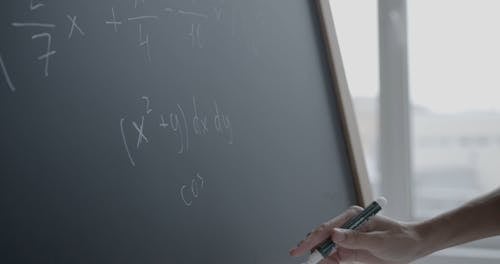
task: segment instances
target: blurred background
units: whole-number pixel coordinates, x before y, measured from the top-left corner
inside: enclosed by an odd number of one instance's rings
[[[386,211],[387,215],[403,220],[422,220],[458,206],[473,198],[486,193],[500,186],[500,14],[500,0],[331,0],[333,13],[347,77],[354,104],[370,179],[376,195],[384,194],[392,202]],[[478,263],[500,263],[500,238],[496,237],[437,252],[417,263]]]

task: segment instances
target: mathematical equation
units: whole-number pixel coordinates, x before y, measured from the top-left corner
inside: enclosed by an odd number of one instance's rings
[[[216,101],[213,101],[212,109],[205,111],[200,110],[196,97],[192,97],[192,102],[191,109],[192,115],[187,115],[184,107],[179,104],[175,105],[176,110],[168,113],[160,113],[153,109],[151,98],[144,96],[138,100],[143,104],[143,110],[138,120],[131,120],[124,116],[119,119],[120,132],[124,151],[132,167],[137,167],[135,156],[138,152],[145,151],[148,145],[153,141],[150,135],[154,131],[146,131],[145,126],[146,122],[151,122],[154,126],[149,126],[165,132],[160,134],[167,136],[176,136],[178,144],[175,148],[176,153],[180,155],[187,154],[190,150],[190,136],[195,136],[202,137],[213,133],[220,136],[225,144],[232,145],[234,141],[233,134],[233,129],[230,117],[223,110]],[[186,207],[190,207],[194,200],[198,199],[200,193],[205,187],[205,178],[198,172],[188,183],[181,186],[179,191],[180,199]],[[131,129],[134,133],[125,133]],[[206,114],[209,112],[213,114]]]
[[[138,40],[137,45],[139,49],[143,49],[144,53],[145,62],[149,64],[152,60],[151,48],[152,42],[148,27],[151,23],[158,22],[163,18],[174,17],[185,17],[187,22],[185,34],[186,40],[192,48],[199,49],[204,48],[203,33],[203,26],[206,21],[211,20],[215,22],[222,22],[225,18],[224,0],[220,0],[219,4],[206,12],[202,12],[194,10],[166,7],[154,14],[141,14],[141,7],[147,5],[146,0],[133,0],[133,7],[137,15],[128,17],[121,18],[120,11],[114,7],[110,7],[109,17],[101,19],[103,24],[109,26],[112,32],[118,33],[121,26],[130,25],[137,27]],[[28,28],[31,35],[30,39],[35,42],[42,42],[44,46],[43,50],[36,59],[42,63],[42,73],[44,77],[49,77],[50,73],[50,62],[58,54],[54,47],[54,30],[59,26],[54,23],[35,21],[29,18],[24,18],[20,21],[15,21],[11,23],[12,27],[21,29]],[[91,29],[80,23],[77,16],[72,14],[64,14],[67,22],[67,42],[77,37],[84,38],[88,34],[92,34]],[[0,50],[0,68],[3,79],[12,92],[16,92],[16,87],[12,79],[12,72],[9,72],[5,59]],[[41,0],[31,0],[28,9],[31,14],[43,8],[47,8],[48,4]],[[234,33],[234,13],[230,18],[233,25],[233,35]],[[37,32],[32,34],[33,30]]]
[[[208,103],[209,107],[201,109],[196,97],[192,97],[192,102],[188,105],[174,104],[171,111],[161,112],[149,97],[144,96],[136,100],[143,105],[143,109],[138,118],[130,118],[127,114],[119,118],[119,129],[122,142],[124,155],[132,167],[136,167],[140,153],[146,153],[149,146],[155,142],[154,137],[159,135],[172,138],[174,143],[166,148],[179,155],[185,155],[192,151],[194,142],[193,137],[218,136],[223,144],[230,145],[234,143],[232,122],[228,114],[216,100]],[[133,6],[119,8],[115,6],[109,7],[109,16],[98,18],[103,28],[108,29],[112,36],[122,31],[131,32],[124,27],[135,27],[137,31],[136,49],[144,53],[144,60],[146,64],[151,63],[154,59],[152,40],[155,39],[150,30],[153,23],[159,23],[163,19],[172,19],[183,18],[181,23],[186,23],[184,34],[185,46],[194,50],[203,49],[206,45],[204,37],[208,36],[205,24],[210,21],[216,24],[221,23],[225,20],[231,20],[232,35],[234,35],[234,12],[230,14],[224,0],[220,0],[218,4],[202,11],[196,8],[195,1],[190,1],[192,8],[177,8],[166,6],[155,13],[148,13],[144,12],[148,0],[130,0]],[[37,17],[41,10],[51,7],[49,1],[37,0],[30,0],[25,17],[9,20],[9,27],[26,35],[28,41],[40,46],[40,51],[36,51],[34,61],[40,69],[40,75],[44,78],[51,76],[51,63],[63,55],[56,50],[60,41],[72,42],[88,40],[95,32],[83,15],[78,16],[70,10],[60,15],[65,19],[53,24],[50,19]],[[201,196],[207,185],[207,180],[200,172],[196,172],[177,187],[179,199],[186,207],[192,206]],[[11,92],[16,92],[15,77],[16,73],[9,70],[8,57],[0,51],[0,85],[4,82]],[[131,10],[134,15],[129,17],[124,14]],[[64,32],[61,39],[59,31]],[[153,127],[157,131],[151,131]]]
[[[146,32],[145,26],[152,22],[159,21],[163,15],[172,16],[179,16],[191,18],[189,31],[186,31],[186,36],[189,40],[192,48],[203,48],[202,29],[203,21],[206,20],[212,19],[216,21],[220,21],[223,19],[224,11],[223,7],[213,7],[212,12],[205,13],[201,12],[184,9],[177,9],[170,7],[165,7],[160,14],[142,14],[138,16],[129,17],[124,19],[120,19],[118,10],[113,7],[111,7],[110,18],[104,23],[113,27],[115,33],[119,33],[119,27],[127,23],[133,23],[137,24],[138,34],[139,39],[138,42],[138,46],[144,49],[146,62],[151,62],[151,45],[150,34]],[[140,5],[144,5],[146,1],[141,1],[135,0],[135,9]]]
[[[144,96],[140,98],[144,105],[144,111],[140,116],[140,120],[130,120],[125,116],[121,117],[119,122],[120,126],[121,137],[123,142],[124,149],[132,166],[136,166],[135,154],[144,149],[151,140],[145,128],[145,122],[153,122],[157,126],[153,126],[177,137],[178,139],[177,154],[184,154],[190,152],[190,135],[199,136],[203,136],[208,135],[211,131],[221,136],[227,144],[233,144],[233,127],[229,116],[223,112],[221,108],[216,101],[213,101],[213,114],[212,116],[200,111],[195,97],[192,98],[192,116],[188,116],[182,105],[176,103],[176,110],[169,113],[157,113],[153,110],[151,101],[149,97]],[[134,135],[127,135],[126,130],[126,125],[134,131]]]

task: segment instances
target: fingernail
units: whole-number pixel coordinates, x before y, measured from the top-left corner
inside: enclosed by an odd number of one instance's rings
[[[346,235],[344,230],[338,228],[334,228],[334,233],[333,238],[334,242],[341,242],[345,240],[346,239]]]

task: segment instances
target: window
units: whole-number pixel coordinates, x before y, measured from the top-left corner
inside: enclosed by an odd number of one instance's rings
[[[410,199],[401,194],[396,210],[402,211],[409,208],[407,215],[416,220],[429,218],[500,186],[500,164],[497,160],[500,155],[500,46],[500,0],[426,0],[374,1],[332,0],[333,13],[349,86],[353,99],[370,178],[374,186],[374,191],[386,195],[385,191],[398,188],[395,186],[384,187],[394,179],[380,173],[380,163],[397,165],[397,157],[389,155],[380,155],[380,150],[391,144],[407,144],[408,148],[402,148],[411,158],[411,174],[391,176],[403,178],[394,185],[407,184],[410,188]],[[390,117],[379,114],[380,101],[387,103],[395,98],[381,92],[379,74],[383,77],[391,73],[390,69],[379,73],[382,65],[394,62],[388,53],[379,53],[379,38],[402,43],[407,50],[408,65],[405,59],[400,62],[401,68],[408,67],[408,87],[402,85],[401,89],[409,89],[406,102],[395,102],[392,109],[408,110],[410,119],[407,132],[403,129],[397,133],[407,133],[408,141],[403,137],[396,143],[382,143],[379,130],[391,131]],[[441,251],[417,263],[500,263],[500,238],[496,237]],[[382,9],[390,24],[382,24],[384,17],[378,17]],[[408,27],[398,27],[404,19]],[[398,13],[406,4],[406,12]],[[406,172],[403,166],[398,172]],[[404,123],[402,118],[394,121]],[[387,31],[387,26],[394,28]],[[390,89],[400,88],[396,85]]]
[[[500,167],[497,160],[500,155],[500,148],[494,148],[492,143],[500,137],[500,96],[496,96],[500,82],[500,77],[497,71],[500,67],[500,17],[497,12],[500,8],[500,2],[493,0],[439,0],[408,1],[409,76],[412,99],[412,145],[414,192],[414,216],[418,218],[426,218],[457,206],[474,197],[500,186]],[[450,144],[442,144],[444,139],[449,140]]]
[[[413,214],[418,219],[427,218],[455,207],[479,195],[490,191],[500,186],[500,167],[497,159],[500,153],[498,142],[500,135],[500,97],[496,96],[500,81],[500,77],[497,71],[500,65],[500,36],[497,32],[500,27],[500,18],[496,11],[500,9],[500,2],[493,0],[444,0],[438,1],[421,0],[408,2],[409,84],[413,102],[412,113],[413,201]],[[497,254],[480,260],[485,263],[499,263],[500,238],[492,238],[473,243],[460,249],[455,249],[441,254],[459,255],[468,250],[484,251],[478,257],[490,255],[492,251]],[[431,149],[423,142],[440,140],[438,138],[448,138],[452,144],[448,147],[437,145]]]

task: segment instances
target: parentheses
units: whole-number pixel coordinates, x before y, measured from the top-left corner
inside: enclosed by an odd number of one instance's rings
[[[132,156],[129,148],[127,143],[126,136],[124,130],[124,126],[125,118],[121,118],[120,121],[120,126],[122,138],[124,145],[126,151],[128,155],[128,157],[133,167],[135,167],[135,162]]]
[[[198,112],[196,103],[196,99],[193,95],[193,101],[194,115],[192,123],[194,132],[195,132],[195,136],[196,135],[202,134],[199,132],[201,131],[199,126],[200,118],[198,116]]]
[[[184,190],[188,187],[185,185],[183,185],[180,190],[181,199],[182,199],[184,203],[187,207],[191,206],[192,202],[193,201],[188,201],[186,200],[184,194]]]
[[[178,154],[180,154],[184,153],[184,148],[185,150],[184,143],[184,135],[182,127],[181,127],[178,122],[177,125],[177,129],[179,133],[181,144],[180,148],[178,152]],[[176,121],[177,123],[178,119],[176,116]]]
[[[175,114],[171,113],[169,115],[170,126],[173,132],[174,130],[174,133],[177,129],[176,125],[174,123],[174,115]]]
[[[4,76],[8,86],[12,92],[15,92],[16,90],[16,88],[12,82],[7,71],[6,65],[5,64],[2,58],[2,54],[0,52],[0,67],[4,74]]]
[[[186,148],[186,152],[190,151],[189,150],[189,140],[188,125],[186,117],[184,112],[182,108],[178,103],[177,106],[180,112],[184,122],[185,132]]]
[[[178,130],[179,131],[179,135],[181,140],[180,145],[180,149],[178,150],[178,154],[182,154],[184,151],[184,142],[182,130],[179,126],[179,122],[178,117],[176,114],[172,113],[170,113],[170,125],[172,129],[172,130],[175,134]]]

